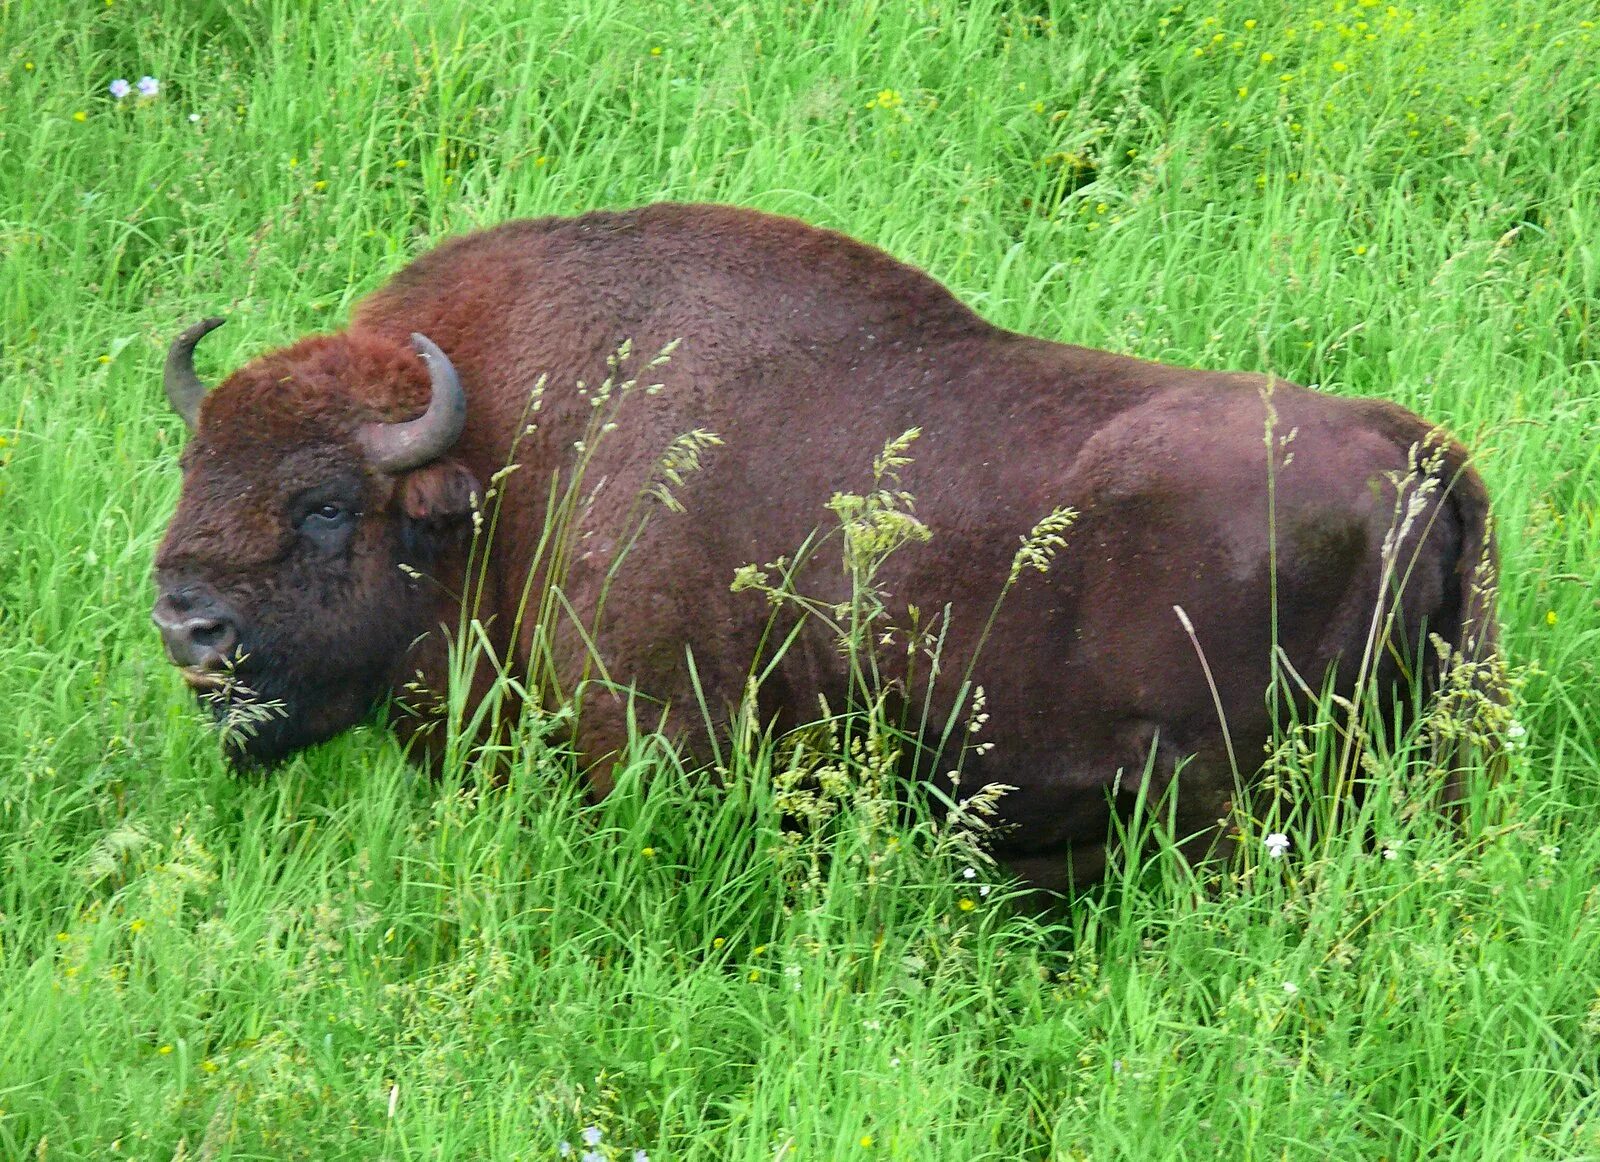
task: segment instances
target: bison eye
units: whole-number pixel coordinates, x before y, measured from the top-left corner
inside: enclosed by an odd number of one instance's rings
[[[337,501],[326,501],[308,509],[295,524],[301,534],[321,550],[333,551],[342,547],[350,534],[354,520],[358,515],[351,506]]]
[[[346,522],[351,516],[350,510],[344,506],[336,503],[325,503],[309,511],[302,519],[302,527],[317,528],[317,527],[330,528]]]

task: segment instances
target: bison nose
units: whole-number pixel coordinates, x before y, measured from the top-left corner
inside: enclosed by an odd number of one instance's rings
[[[161,596],[152,612],[152,619],[162,635],[169,658],[178,667],[211,672],[225,670],[233,661],[239,640],[237,628],[227,610],[217,601],[208,595],[190,590],[181,590]]]

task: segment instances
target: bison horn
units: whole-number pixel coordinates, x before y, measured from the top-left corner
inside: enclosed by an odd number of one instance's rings
[[[200,339],[226,321],[220,317],[213,317],[194,324],[183,331],[171,344],[164,364],[164,387],[171,406],[182,418],[191,432],[196,428],[201,400],[208,387],[200,380],[193,367],[193,350]]]
[[[362,428],[359,439],[371,465],[381,471],[396,473],[416,468],[438,457],[454,444],[464,427],[467,407],[465,394],[458,375],[447,356],[425,335],[413,332],[411,339],[413,347],[429,366],[432,391],[429,406],[423,415],[414,420],[390,423],[369,423]]]

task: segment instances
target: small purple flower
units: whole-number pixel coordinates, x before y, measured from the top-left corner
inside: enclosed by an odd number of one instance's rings
[[[109,92],[115,99],[119,101],[128,96],[132,88],[129,82],[123,78],[117,78],[111,82],[108,88]]]
[[[632,1162],[650,1162],[647,1152],[643,1149],[636,1149],[632,1157]]]
[[[573,1149],[570,1142],[563,1140],[558,1145],[558,1154],[563,1158],[567,1158],[572,1155]]]
[[[141,96],[148,98],[156,96],[159,91],[159,81],[155,78],[146,74],[137,83],[137,89]]]
[[[586,1151],[582,1156],[580,1162],[607,1162],[602,1154],[597,1151]]]
[[[593,1147],[598,1145],[602,1138],[602,1131],[596,1126],[588,1126],[582,1133],[583,1140],[588,1146]]]

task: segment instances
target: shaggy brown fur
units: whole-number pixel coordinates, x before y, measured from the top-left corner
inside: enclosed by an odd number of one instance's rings
[[[469,495],[503,465],[535,378],[546,372],[551,392],[506,487],[490,573],[490,632],[507,633],[541,523],[552,470],[566,466],[591,409],[573,385],[604,378],[606,357],[626,338],[645,356],[680,338],[659,396],[631,401],[588,472],[603,484],[581,516],[581,545],[565,593],[588,616],[629,510],[659,452],[683,431],[709,428],[724,440],[683,492],[688,514],[656,516],[617,577],[597,644],[612,677],[676,708],[668,722],[689,731],[700,718],[684,659],[690,649],[711,708],[737,703],[770,610],[760,594],[729,592],[735,568],[794,551],[837,489],[857,490],[885,439],[921,427],[905,482],[934,538],[894,556],[884,579],[895,608],[952,609],[944,672],[960,673],[1026,530],[1053,508],[1069,504],[1081,514],[1051,572],[1025,575],[1002,609],[975,675],[987,690],[991,752],[969,763],[965,783],[1010,782],[1004,856],[1041,885],[1099,875],[1114,780],[1141,771],[1153,744],[1158,782],[1185,756],[1180,829],[1214,823],[1233,789],[1213,698],[1173,606],[1187,611],[1217,682],[1238,755],[1250,764],[1269,735],[1269,529],[1263,377],[1182,369],[1006,332],[986,323],[927,275],[853,240],[790,220],[719,206],[656,205],[633,211],[518,222],[444,243],[361,304],[346,333],[313,338],[253,361],[205,397],[178,510],[157,561],[162,592],[202,585],[234,611],[242,640],[241,678],[289,710],[244,749],[268,762],[348,727],[419,668],[442,689],[443,626],[456,626]],[[1429,425],[1389,403],[1334,398],[1280,381],[1271,398],[1294,457],[1276,470],[1279,642],[1313,685],[1334,666],[1347,689],[1379,598],[1380,548],[1393,518],[1394,484]],[[1441,489],[1399,553],[1410,566],[1383,684],[1400,687],[1429,630],[1460,646],[1475,623],[1487,649],[1492,619],[1473,589],[1474,573],[1488,558],[1485,490],[1457,445],[1446,446]],[[448,457],[395,479],[369,469],[354,438],[359,423],[417,415],[428,400],[428,377],[407,339],[423,331],[450,356],[470,398],[467,428]],[[787,721],[805,720],[821,693],[838,702],[846,675],[830,643],[802,638],[768,684],[767,707]],[[330,493],[361,511],[347,538],[331,548],[295,534],[296,511]],[[623,700],[590,696],[577,742],[595,760],[616,750],[626,730]],[[837,561],[813,571],[811,590],[841,592]],[[562,664],[575,680],[583,662],[575,644]],[[439,586],[410,580],[399,563],[435,576]]]

